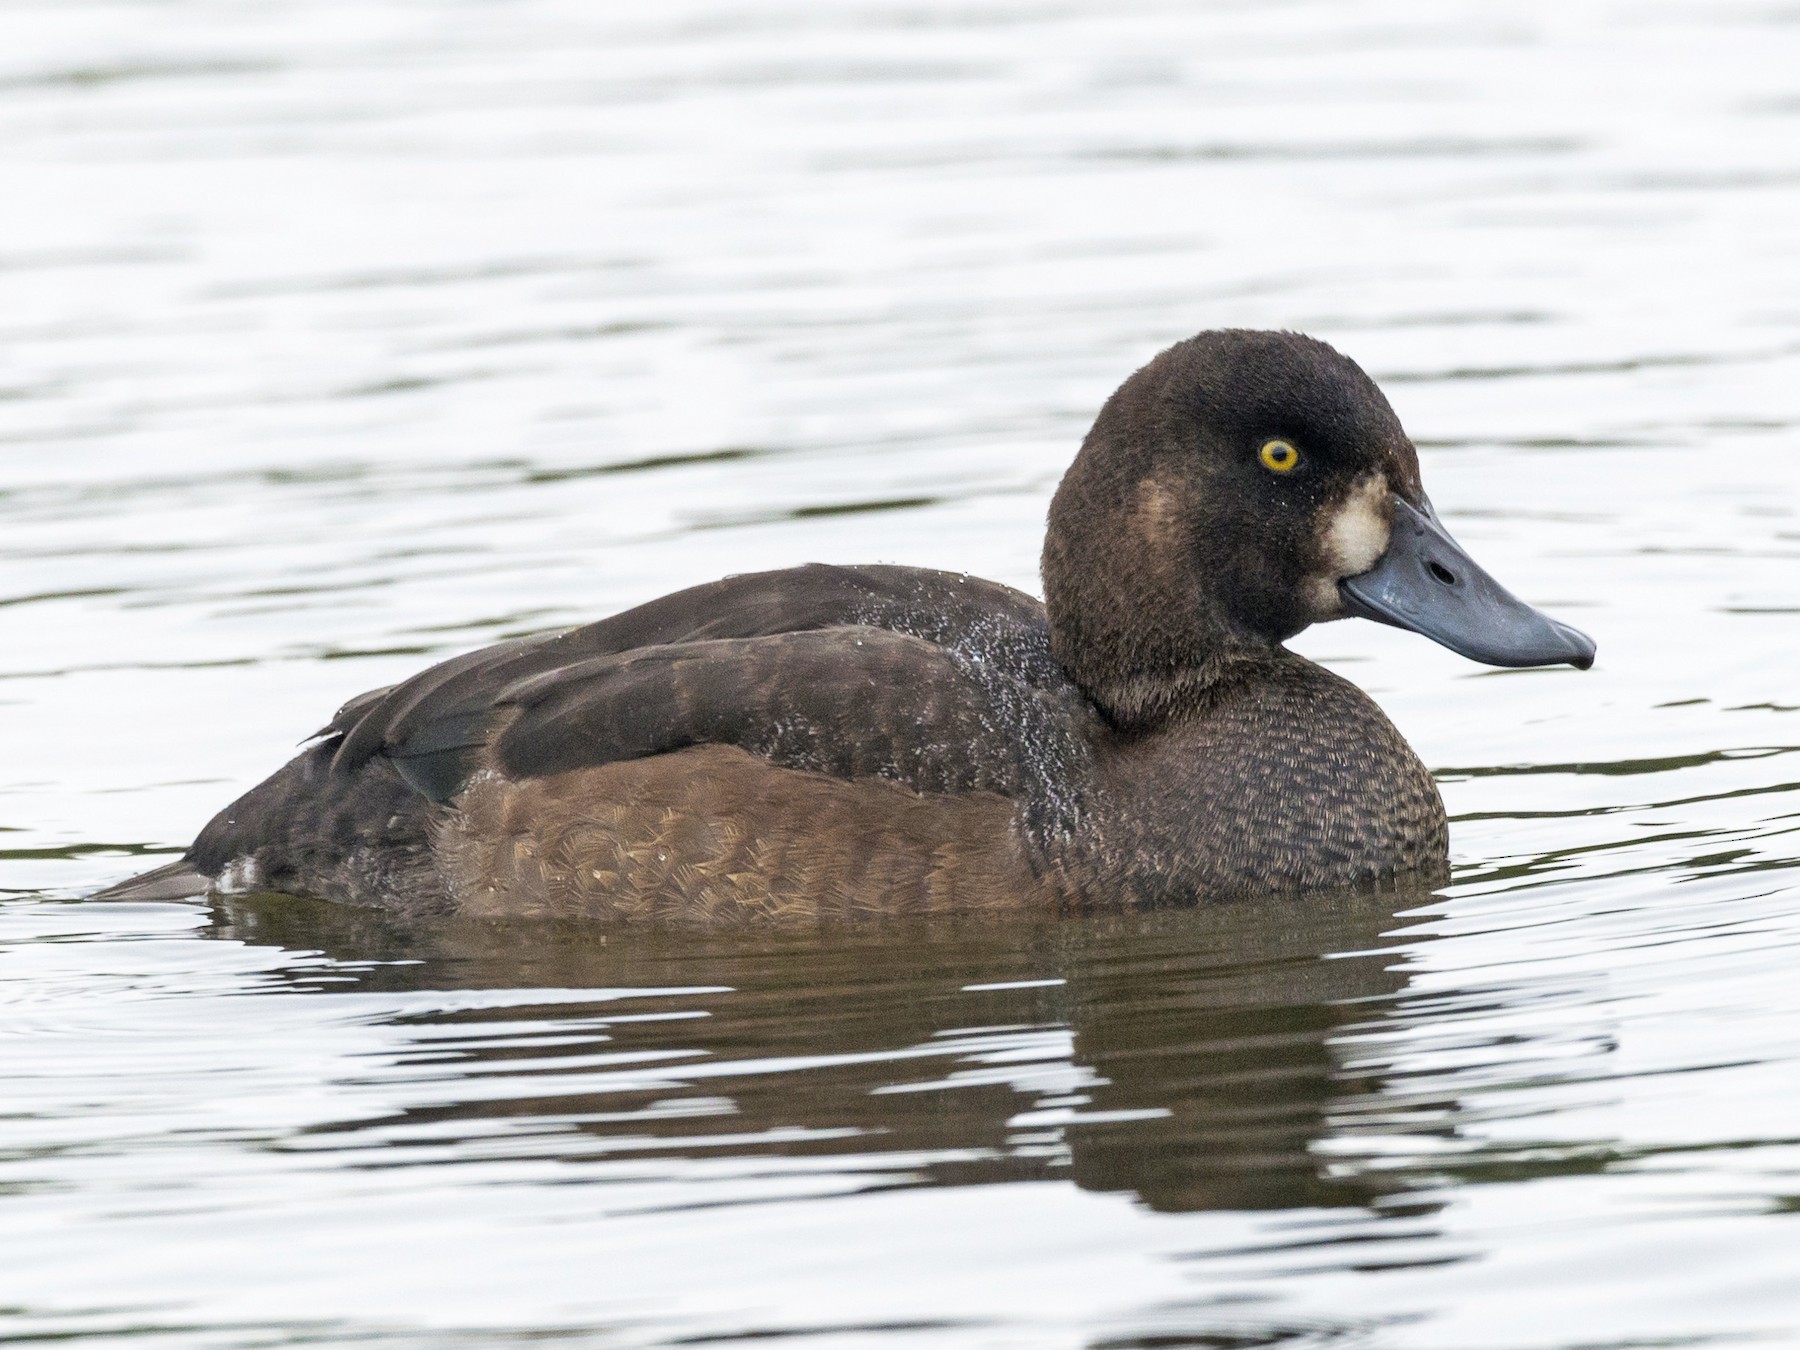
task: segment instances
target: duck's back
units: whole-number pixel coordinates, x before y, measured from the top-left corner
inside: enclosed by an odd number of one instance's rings
[[[584,628],[482,648],[350,701],[297,759],[216,817],[188,853],[189,864],[212,880],[408,910],[609,915],[878,907],[894,910],[1029,902],[1037,893],[1028,840],[1054,830],[1091,753],[1095,713],[1051,656],[1042,604],[1000,584],[920,568],[813,566],[737,577],[682,591]]]

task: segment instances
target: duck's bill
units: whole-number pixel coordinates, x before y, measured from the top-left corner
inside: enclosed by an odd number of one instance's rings
[[[1470,659],[1501,667],[1530,667],[1566,664],[1585,670],[1593,664],[1597,646],[1585,633],[1555,620],[1517,598],[1479,567],[1443,528],[1427,503],[1424,512],[1397,498],[1390,547],[1371,570],[1338,583],[1348,613],[1417,632]]]

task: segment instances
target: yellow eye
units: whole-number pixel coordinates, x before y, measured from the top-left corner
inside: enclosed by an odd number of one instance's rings
[[[1264,443],[1259,453],[1260,462],[1270,470],[1277,473],[1288,473],[1297,466],[1300,458],[1298,450],[1291,444],[1283,440],[1276,439]]]

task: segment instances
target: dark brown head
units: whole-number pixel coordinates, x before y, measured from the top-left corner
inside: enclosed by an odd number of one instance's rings
[[[1116,722],[1128,726],[1157,721],[1236,662],[1265,657],[1309,624],[1357,613],[1420,630],[1467,655],[1504,664],[1592,661],[1558,624],[1556,635],[1501,650],[1480,640],[1497,621],[1521,622],[1495,595],[1546,625],[1549,621],[1497,588],[1438,527],[1420,481],[1416,451],[1383,394],[1355,363],[1320,341],[1293,333],[1219,329],[1175,345],[1138,371],[1107,401],[1052,501],[1042,567],[1053,645],[1058,660]],[[1380,595],[1360,579],[1386,578]]]

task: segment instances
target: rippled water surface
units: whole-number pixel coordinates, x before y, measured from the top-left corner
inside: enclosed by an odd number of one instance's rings
[[[1576,1346],[1800,1345],[1800,9],[1782,0],[854,3],[11,0],[0,16],[0,1341],[88,1346],[802,1344],[809,1347]],[[1138,363],[1199,327],[1303,328],[1339,344],[1379,378],[1420,445],[1431,494],[1463,541],[1516,589],[1599,637],[1595,671],[1493,672],[1369,623],[1315,629],[1296,644],[1374,692],[1438,774],[1452,814],[1456,882],[1441,893],[1060,921],[889,923],[715,934],[390,926],[374,915],[267,897],[207,906],[93,904],[81,896],[172,851],[348,697],[475,644],[589,618],[714,575],[818,558],[965,568],[1031,588],[1045,501],[1101,399]]]

